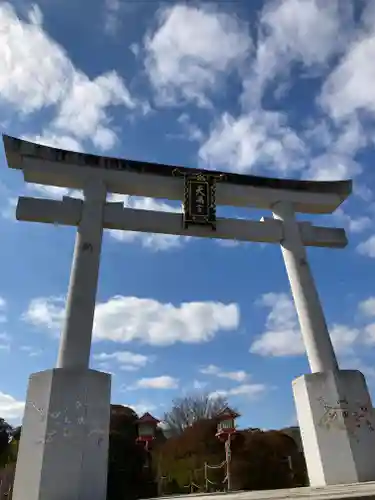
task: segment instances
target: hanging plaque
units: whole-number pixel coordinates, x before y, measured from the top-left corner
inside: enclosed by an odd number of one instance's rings
[[[214,231],[216,227],[216,181],[222,179],[223,175],[197,173],[191,174],[182,173],[176,169],[174,175],[180,175],[184,177],[184,191],[183,214],[183,224],[185,229],[190,225],[209,225]]]

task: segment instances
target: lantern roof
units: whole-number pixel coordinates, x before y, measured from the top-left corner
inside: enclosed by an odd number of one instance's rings
[[[225,407],[217,416],[217,418],[221,421],[229,419],[234,419],[240,416],[240,414],[239,414],[230,408],[229,407]]]
[[[148,412],[144,413],[137,421],[138,424],[153,424],[156,426],[160,421],[154,417]]]

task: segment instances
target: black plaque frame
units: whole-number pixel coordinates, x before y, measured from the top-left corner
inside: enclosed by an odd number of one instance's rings
[[[190,225],[198,225],[211,226],[212,230],[216,230],[216,181],[224,179],[225,174],[210,174],[198,172],[198,173],[187,174],[175,168],[174,175],[184,176],[184,191],[183,214],[183,226],[186,230]]]

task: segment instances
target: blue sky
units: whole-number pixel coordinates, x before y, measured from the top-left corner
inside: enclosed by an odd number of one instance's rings
[[[263,175],[319,180],[354,179],[354,193],[334,215],[315,218],[301,215],[301,220],[313,219],[319,224],[346,228],[350,243],[346,250],[310,249],[308,253],[341,367],[362,369],[373,392],[374,388],[375,308],[374,156],[375,80],[375,7],[372,1],[311,0],[207,2],[88,0],[33,3],[21,0],[0,3],[0,128],[5,133],[62,148],[134,159]],[[194,390],[223,393],[242,414],[239,425],[278,429],[296,422],[290,382],[308,369],[280,249],[276,246],[192,239],[170,236],[107,231],[104,237],[91,366],[113,373],[112,401],[162,416],[174,398]],[[67,190],[24,184],[21,172],[8,170],[1,148],[0,244],[0,415],[14,422],[22,415],[28,375],[55,366],[76,229],[15,221],[16,197],[26,194],[42,197],[81,196]],[[162,200],[108,196],[130,207],[177,211],[177,204]],[[267,213],[219,207],[218,214],[258,219]]]

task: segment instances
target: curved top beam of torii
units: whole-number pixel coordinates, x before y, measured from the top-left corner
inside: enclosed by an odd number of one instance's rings
[[[250,207],[271,209],[274,204],[281,201],[288,201],[292,203],[296,212],[311,213],[332,213],[352,192],[352,181],[308,181],[272,178],[213,171],[202,170],[93,155],[63,150],[45,146],[3,135],[4,146],[9,168],[22,169],[25,181],[34,183],[78,189],[83,189],[89,179],[99,178],[104,181],[109,192],[173,200],[183,200],[183,182],[172,173],[177,168],[183,174],[198,172],[207,173],[225,174],[225,181],[217,184],[216,201],[219,205]]]

